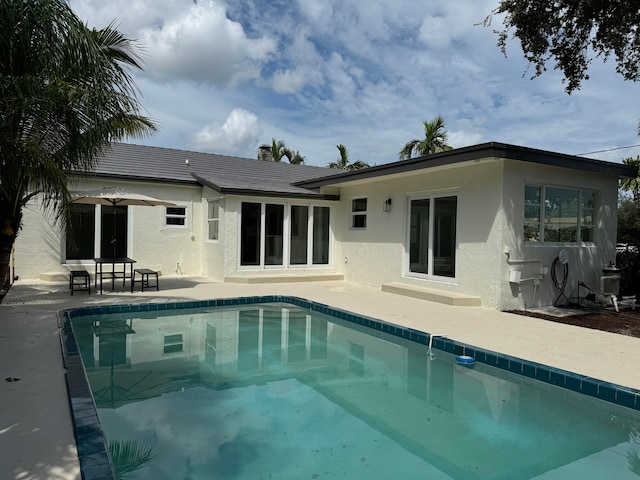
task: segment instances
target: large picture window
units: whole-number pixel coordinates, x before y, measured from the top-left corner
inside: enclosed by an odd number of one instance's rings
[[[444,196],[442,197],[434,197],[414,198],[409,203],[409,228],[408,237],[409,273],[445,277],[455,277],[457,237],[456,233],[457,225],[457,196]]]
[[[241,206],[240,233],[240,266],[280,267],[329,264],[330,226],[329,207],[317,206],[243,202]]]
[[[570,243],[594,241],[595,219],[595,202],[596,192],[592,190],[575,189],[547,186],[538,186],[526,185],[525,190],[524,215],[524,242]]]

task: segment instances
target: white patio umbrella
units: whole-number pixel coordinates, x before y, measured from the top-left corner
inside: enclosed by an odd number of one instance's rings
[[[87,191],[71,192],[72,203],[85,204],[93,204],[111,206],[113,207],[113,237],[111,242],[113,245],[113,255],[115,259],[116,241],[115,235],[116,227],[116,215],[117,213],[116,206],[170,206],[175,204],[149,196],[129,191],[121,187],[113,186],[95,190]]]

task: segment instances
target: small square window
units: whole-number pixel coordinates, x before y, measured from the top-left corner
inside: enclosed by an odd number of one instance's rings
[[[186,226],[186,207],[168,206],[166,209],[166,226]]]
[[[179,353],[184,351],[184,346],[183,333],[173,334],[164,335],[163,350],[163,354],[168,354]]]
[[[366,229],[367,225],[367,198],[358,198],[352,200],[351,209],[351,229]]]

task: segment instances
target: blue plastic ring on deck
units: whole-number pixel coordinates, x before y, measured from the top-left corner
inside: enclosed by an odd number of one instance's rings
[[[460,364],[465,365],[473,365],[476,361],[474,357],[463,355],[456,357],[456,361]]]

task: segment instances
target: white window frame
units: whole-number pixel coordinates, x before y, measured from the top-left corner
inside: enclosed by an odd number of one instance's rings
[[[162,352],[161,355],[165,356],[182,355],[185,351],[185,332],[163,332]],[[180,346],[180,350],[171,351],[167,351],[167,347],[171,348]],[[179,339],[174,340],[170,340],[171,337],[179,337]]]
[[[213,198],[211,199],[207,199],[207,242],[218,242],[220,237],[220,198]],[[214,223],[216,226],[216,234],[215,238],[211,238],[211,227]],[[213,203],[213,207],[215,216],[210,215],[211,212],[210,207]]]
[[[459,234],[460,202],[459,189],[452,189],[411,195],[407,196],[406,207],[405,257],[404,266],[404,276],[423,279],[431,279],[446,283],[456,283],[458,270],[457,264],[458,260]],[[434,224],[435,202],[438,198],[456,197],[456,214],[454,256],[455,267],[453,276],[434,275],[434,243],[436,240],[434,237]],[[424,200],[429,200],[429,204],[428,245],[427,253],[428,257],[428,273],[424,273],[411,271],[411,250],[410,246],[411,240],[411,203],[415,200]]]
[[[551,244],[565,244],[572,245],[587,244],[591,245],[595,243],[597,205],[596,205],[598,193],[595,189],[561,186],[549,184],[541,184],[527,183],[525,186],[525,194],[523,200],[523,242],[528,245]],[[545,237],[545,210],[547,194],[548,189],[564,190],[570,192],[576,192],[577,209],[575,223],[575,240],[554,240],[548,241]],[[525,211],[528,204],[526,202],[526,191],[527,187],[540,189],[540,200],[537,205],[539,209],[538,216],[538,240],[529,240],[525,232],[526,226],[526,222]],[[584,213],[587,209],[591,214],[592,221],[590,225],[592,239],[586,241],[582,240],[582,230]],[[594,205],[591,207],[584,207],[583,205],[585,194],[594,197]]]
[[[350,212],[351,210],[350,221],[350,229],[355,230],[366,230],[367,228],[368,209],[369,203],[367,197],[356,197],[351,199],[351,205]],[[365,211],[355,210],[356,201],[363,200],[366,202]],[[364,218],[364,226],[356,226],[356,219],[360,218]]]
[[[242,231],[241,207],[238,215],[237,256],[236,262],[238,270],[275,269],[325,268],[332,266],[333,238],[332,216],[334,211],[331,205],[319,202],[288,202],[256,200],[245,200],[240,202],[240,206],[243,202],[261,204],[260,217],[260,243],[259,247],[260,263],[256,265],[241,265]],[[283,233],[283,262],[279,265],[265,265],[266,231],[265,217],[267,204],[284,206]],[[290,259],[291,212],[291,206],[307,206],[307,263],[291,264]],[[329,263],[313,263],[313,227],[315,219],[313,212],[315,207],[329,208],[329,256]]]
[[[95,233],[92,258],[86,259],[68,259],[66,256],[67,243],[66,232],[62,235],[61,242],[60,260],[63,264],[70,265],[95,265],[93,258],[103,256],[110,256],[109,252],[101,252],[101,239],[102,225],[103,209],[112,209],[112,206],[102,205],[94,205],[94,231]],[[129,232],[126,239],[127,244],[126,247],[127,251],[132,251],[133,227],[133,216],[130,209],[127,214],[127,232]]]
[[[188,228],[187,221],[188,223],[188,207],[185,205],[174,205],[172,206],[165,206],[164,227],[167,228],[177,228],[184,229]],[[169,218],[174,218],[183,219],[183,224],[172,224],[168,223]],[[179,209],[177,208],[184,209],[184,214],[170,213],[169,212],[170,209]]]

